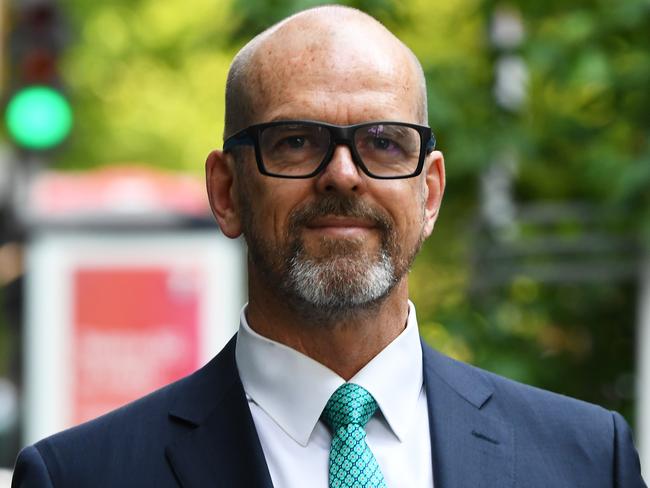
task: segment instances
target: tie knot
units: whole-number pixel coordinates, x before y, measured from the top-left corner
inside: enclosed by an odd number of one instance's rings
[[[351,383],[345,383],[334,392],[330,398],[322,414],[322,418],[330,427],[335,433],[340,427],[355,424],[363,428],[368,421],[374,414],[378,407],[376,402],[370,393],[361,386]]]

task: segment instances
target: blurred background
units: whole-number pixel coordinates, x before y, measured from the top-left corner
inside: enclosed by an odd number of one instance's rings
[[[10,469],[21,445],[114,407],[198,367],[219,349],[236,328],[239,305],[244,299],[242,243],[224,240],[210,217],[202,183],[203,162],[210,149],[221,146],[224,109],[224,87],[229,61],[246,40],[287,15],[324,2],[308,0],[108,0],[104,1],[4,0],[0,2],[3,119],[0,150],[0,464]],[[424,338],[445,353],[508,377],[619,410],[633,426],[644,457],[650,454],[650,222],[650,0],[360,0],[340,3],[357,7],[379,18],[418,55],[428,79],[429,122],[446,157],[448,185],[441,216],[412,271],[411,291]]]

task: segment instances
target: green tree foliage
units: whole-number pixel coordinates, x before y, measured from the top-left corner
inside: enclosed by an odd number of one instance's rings
[[[594,0],[577,2],[547,2],[542,10],[537,2],[518,2],[528,26],[530,38],[523,51],[531,67],[530,98],[523,122],[526,130],[525,155],[527,163],[520,179],[520,195],[547,198],[577,198],[607,202],[635,215],[646,235],[650,236],[650,101],[650,37],[650,4],[644,0],[627,0],[623,2],[610,2]]]
[[[223,94],[226,72],[233,53],[227,46],[230,5],[226,0],[173,0],[158,2],[152,0],[97,2],[67,1],[66,6],[73,21],[72,43],[66,55],[65,80],[75,107],[76,124],[70,141],[57,158],[61,167],[83,167],[119,163],[138,163],[200,172],[208,149],[221,146],[224,104]]]

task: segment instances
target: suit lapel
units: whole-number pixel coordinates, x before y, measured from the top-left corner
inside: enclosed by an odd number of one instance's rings
[[[514,486],[514,430],[508,422],[490,408],[490,402],[493,392],[489,382],[475,369],[450,359],[423,345],[424,376],[428,405],[435,488],[491,487],[507,488]]]
[[[241,382],[236,369],[234,352],[235,348],[234,338],[217,357],[196,374],[188,388],[182,392],[170,414],[171,420],[185,431],[175,441],[166,447],[165,453],[182,488],[196,488],[208,486],[229,488],[250,487],[272,488],[272,482]]]

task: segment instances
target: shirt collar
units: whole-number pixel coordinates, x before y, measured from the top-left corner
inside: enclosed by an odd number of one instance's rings
[[[247,323],[244,306],[241,313],[236,348],[236,362],[246,394],[263,410],[291,437],[302,446],[306,446],[324,408],[333,392],[344,383],[344,379],[328,368],[307,356],[282,344],[269,339],[253,331]],[[406,329],[353,377],[349,381],[363,387],[372,394],[389,426],[401,442],[412,426],[412,421],[423,382],[422,354],[414,305],[409,301],[409,311]]]

